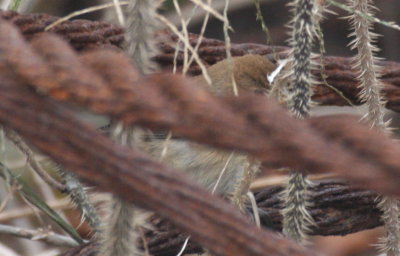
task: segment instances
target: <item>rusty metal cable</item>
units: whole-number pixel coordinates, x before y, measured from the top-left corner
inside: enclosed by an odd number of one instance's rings
[[[174,224],[191,234],[198,241],[218,254],[233,255],[265,255],[266,251],[276,255],[305,255],[305,251],[284,240],[267,233],[256,230],[221,200],[214,198],[166,168],[150,160],[145,155],[118,147],[94,130],[75,119],[67,107],[47,97],[79,105],[100,113],[109,115],[128,124],[136,124],[156,129],[169,129],[179,136],[224,148],[241,150],[258,157],[271,166],[303,167],[314,172],[336,172],[365,187],[396,195],[400,194],[396,181],[399,175],[400,162],[397,158],[400,152],[400,146],[385,136],[359,124],[352,117],[344,116],[313,118],[306,122],[294,120],[274,102],[263,97],[244,95],[238,98],[216,98],[200,88],[194,87],[189,79],[177,75],[163,74],[141,77],[122,54],[107,50],[93,51],[79,56],[64,42],[53,35],[44,34],[36,37],[31,44],[25,41],[15,27],[1,20],[0,25],[0,73],[1,77],[0,112],[0,122],[5,126],[14,129],[39,149],[82,177],[87,181],[155,211],[173,220]],[[202,222],[203,228],[196,230],[192,225],[194,220]],[[232,230],[232,236],[212,238],[227,231]],[[233,241],[238,241],[237,247],[227,248]],[[183,197],[194,201],[180,201],[175,199]],[[131,166],[137,166],[136,172],[130,172]],[[167,202],[179,202],[173,206]],[[226,220],[222,224],[218,218]]]
[[[127,200],[154,211],[171,220],[176,225],[186,232],[191,234],[193,239],[207,247],[217,255],[311,255],[307,251],[271,233],[263,232],[252,225],[231,206],[225,202],[211,195],[177,173],[154,162],[141,153],[118,146],[92,128],[76,119],[71,111],[53,100],[39,95],[28,88],[23,83],[10,73],[4,75],[4,70],[9,69],[4,65],[0,65],[1,73],[1,88],[2,92],[0,96],[0,121],[4,126],[14,129],[30,143],[62,165],[76,173],[89,184],[96,185],[103,190],[112,192]]]
[[[6,34],[1,33],[0,80],[0,122],[6,127],[13,129],[33,145],[69,170],[73,171],[89,184],[97,185],[99,189],[112,192],[131,202],[148,209],[152,210],[169,219],[184,232],[190,233],[192,238],[217,255],[310,255],[314,254],[270,232],[260,231],[231,206],[222,200],[211,195],[181,175],[151,160],[143,154],[117,145],[91,127],[76,119],[73,112],[65,106],[42,94],[46,91],[56,98],[72,99],[62,92],[68,81],[74,82],[73,87],[82,89],[83,93],[71,94],[79,101],[88,95],[85,90],[98,89],[92,92],[96,99],[102,98],[106,101],[95,107],[99,111],[107,106],[108,99],[115,100],[111,95],[103,95],[100,88],[92,88],[89,79],[85,85],[79,82],[80,78],[69,77],[69,72],[61,73],[61,68],[66,66],[66,63],[55,64],[60,70],[51,68],[41,57],[37,59],[31,48],[13,26],[1,21],[0,30]],[[20,52],[15,51],[19,48],[29,55],[21,61],[26,64],[19,66]],[[123,73],[109,80],[124,82],[126,78]],[[122,85],[115,87],[120,93],[132,92]],[[41,89],[27,86],[31,82],[45,86]],[[66,47],[63,52],[69,53],[68,47],[62,40],[56,42]],[[106,92],[112,92],[114,87],[106,83]],[[54,36],[49,36],[50,44],[55,43]],[[112,112],[117,115],[119,108],[112,108]],[[123,60],[122,55],[115,55]],[[51,91],[53,85],[57,90]],[[89,105],[95,102],[88,100]],[[42,91],[41,95],[34,91]],[[104,80],[110,74],[105,74]],[[69,60],[66,55],[64,61]],[[21,69],[23,65],[27,69]],[[134,97],[129,101],[135,101]]]
[[[357,86],[356,75],[351,68],[351,58],[330,56],[323,58],[325,68],[322,74],[320,70],[314,71],[314,74],[321,83],[316,86],[313,98],[314,101],[322,105],[336,105],[341,106],[349,104],[345,99],[323,83],[322,75],[326,76],[326,82],[338,90],[349,100],[354,104],[360,104],[357,99],[357,95],[360,90]],[[96,48],[112,48],[117,49],[122,46],[124,39],[123,30],[121,27],[104,22],[81,20],[74,20],[65,22],[49,30],[65,38],[76,50],[84,50]],[[52,16],[45,14],[19,14],[15,12],[7,11],[0,11],[0,17],[14,23],[21,31],[28,40],[43,32],[45,27],[55,21],[57,17]],[[378,64],[383,67],[382,72],[382,80],[385,85],[383,92],[388,100],[386,106],[388,108],[395,111],[400,112],[400,64],[395,62],[386,61],[382,61]],[[157,41],[161,53],[154,58],[164,69],[172,69],[174,59],[175,45],[178,37],[170,32],[162,31],[158,33]],[[211,65],[225,58],[226,51],[224,42],[219,40],[214,39],[204,38],[199,48],[199,55],[206,65]],[[249,53],[263,55],[269,55],[273,59],[274,52],[280,55],[284,55],[288,48],[281,46],[272,46],[250,43],[245,43],[241,44],[232,44],[232,56],[241,56]],[[188,73],[192,75],[197,75],[201,73],[200,68],[194,62],[189,69]],[[183,62],[183,53],[181,49],[178,54],[177,59],[178,68]],[[198,36],[194,34],[190,34],[189,41],[194,46],[197,42]]]
[[[110,51],[94,51],[77,56],[65,42],[52,35],[43,35],[33,40],[32,46],[25,42],[16,30],[3,22],[0,26],[0,47],[5,62],[19,78],[39,91],[59,100],[77,104],[99,113],[111,116],[128,124],[135,124],[157,129],[171,130],[174,134],[214,146],[245,151],[259,158],[271,166],[286,166],[296,168],[302,167],[313,172],[336,172],[371,188],[390,193],[399,193],[396,184],[391,184],[387,177],[397,177],[400,163],[397,157],[400,149],[397,143],[390,141],[385,135],[377,133],[357,123],[355,119],[348,116],[338,116],[334,118],[322,118],[310,119],[308,124],[294,120],[287,115],[285,110],[272,101],[260,96],[246,95],[236,98],[216,98],[203,89],[191,85],[189,79],[180,76],[168,74],[160,74],[144,77],[140,77],[127,58],[121,54]],[[318,131],[313,129],[308,125],[318,126]]]
[[[380,212],[376,205],[376,198],[377,194],[369,191],[353,188],[342,182],[332,181],[324,181],[317,184],[313,189],[313,205],[310,211],[317,224],[317,229],[313,229],[313,235],[344,235],[375,227],[381,225],[380,217]],[[148,230],[146,233],[147,242],[151,254],[157,256],[171,256],[176,255],[187,236],[181,234],[181,233],[169,223],[162,219],[156,217],[151,221],[156,230]],[[283,186],[276,186],[264,189],[256,194],[257,203],[260,208],[262,216],[262,222],[264,227],[278,231],[282,229],[281,222],[282,218],[280,211],[283,206],[278,194],[283,190]],[[187,253],[202,253],[202,247],[193,242],[188,245],[189,248]]]
[[[67,21],[49,30],[51,32],[60,35],[66,40],[77,50],[84,50],[96,48],[111,48],[118,49],[124,43],[124,31],[121,27],[104,22],[97,21],[77,20],[70,20],[72,21]],[[44,32],[46,27],[58,19],[59,18],[46,14],[22,14],[12,11],[0,11],[0,18],[7,20],[17,26],[18,26],[22,34],[29,40],[33,38],[37,35]]]
[[[344,57],[328,56],[323,58],[324,70],[314,70],[313,73],[319,83],[314,88],[313,100],[319,104],[324,105],[337,105],[339,106],[348,105],[346,98],[356,105],[360,104],[357,96],[360,90],[356,79],[357,75],[352,69],[350,57]],[[400,93],[400,64],[395,62],[387,61],[381,61],[378,63],[382,68],[382,80],[384,84],[383,92],[388,100],[386,107],[399,113],[400,109]],[[244,43],[240,44],[232,44],[232,56],[241,56],[247,54],[253,54],[266,55],[272,60],[277,56],[282,59],[288,51],[288,47],[278,46],[273,46],[250,43]],[[165,69],[172,69],[174,61],[175,45],[177,42],[177,36],[169,32],[158,33],[159,46],[162,53],[155,57],[158,63]],[[204,38],[199,48],[199,55],[206,65],[211,65],[225,58],[225,42],[214,39]],[[189,67],[188,74],[197,75],[201,73],[201,70],[195,62]],[[181,67],[183,60],[183,50],[179,50],[176,60],[178,67]],[[190,44],[195,45],[198,39],[197,34],[190,34],[189,40]],[[340,95],[325,84],[322,76],[326,76],[325,80],[328,84],[340,91],[344,96]],[[319,62],[318,58],[315,62]]]
[[[381,225],[380,217],[380,212],[376,205],[376,198],[377,194],[370,191],[354,188],[340,181],[323,181],[316,184],[313,190],[313,205],[310,211],[317,224],[317,229],[313,229],[313,235],[344,235],[376,227]],[[174,256],[179,252],[187,236],[183,234],[169,222],[164,219],[154,216],[151,221],[153,229],[149,230],[145,230],[146,242],[152,256]],[[278,231],[281,231],[281,222],[282,218],[280,211],[283,206],[278,194],[283,190],[283,186],[274,186],[262,190],[256,193],[256,200],[262,214],[262,222],[264,227]],[[95,255],[98,247],[96,243],[90,243],[83,246],[66,251],[62,256],[84,256]],[[202,246],[190,241],[184,253],[200,253],[203,251]]]

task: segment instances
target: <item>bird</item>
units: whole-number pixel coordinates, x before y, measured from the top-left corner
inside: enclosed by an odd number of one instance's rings
[[[172,136],[168,140],[168,133],[153,133],[146,131],[142,131],[141,139],[137,146],[166,165],[189,175],[197,183],[213,193],[224,196],[232,194],[237,183],[242,176],[244,171],[250,164],[247,156],[241,153],[218,149]],[[249,92],[257,94],[268,95],[269,85],[267,77],[275,68],[275,65],[263,56],[252,54],[245,55],[223,60],[207,68],[207,72],[211,80],[211,85],[207,84],[206,79],[201,75],[192,78],[194,84],[205,88],[213,94],[217,96],[233,95],[232,74],[236,83],[239,95],[242,92]]]
[[[207,68],[207,72],[211,79],[211,85],[207,86],[211,93],[218,96],[233,94],[232,75],[233,72],[234,79],[238,87],[239,91],[253,92],[257,94],[267,94],[270,85],[267,78],[270,73],[276,69],[276,65],[271,62],[267,57],[253,54],[248,54],[242,56],[232,57],[232,59],[225,59],[214,64]],[[203,75],[198,76],[194,77],[194,81],[199,85],[208,85]]]
[[[252,171],[259,167],[258,163],[254,164],[250,158],[243,153],[218,149],[180,138],[175,136],[168,131],[153,131],[136,127],[125,128],[117,124],[112,130],[110,136],[126,145],[131,145],[143,151],[155,160],[159,161],[172,168],[186,174],[196,183],[212,193],[228,199],[242,210],[246,210],[243,204],[242,189],[246,194],[248,188],[247,183],[242,187],[240,183],[248,170]],[[234,94],[232,76],[236,82],[238,93],[246,92],[267,95],[269,88],[267,76],[275,69],[275,65],[263,56],[250,54],[226,59],[208,67],[207,72],[212,81],[209,85],[203,76],[192,77],[193,85],[202,87],[217,96],[223,96]],[[141,236],[137,233],[137,226],[147,226],[146,221],[136,216],[142,211],[132,205],[125,203],[114,197],[109,208],[109,216],[104,225],[104,230],[101,235],[101,242],[100,255],[108,256],[143,255],[134,242]],[[240,199],[235,200],[238,196]]]

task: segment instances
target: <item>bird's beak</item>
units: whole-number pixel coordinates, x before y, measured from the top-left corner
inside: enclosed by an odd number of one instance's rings
[[[275,79],[281,72],[288,62],[288,59],[283,59],[281,60],[280,60],[276,63],[278,64],[276,69],[274,70],[269,74],[267,76],[268,81],[270,85],[272,85]]]

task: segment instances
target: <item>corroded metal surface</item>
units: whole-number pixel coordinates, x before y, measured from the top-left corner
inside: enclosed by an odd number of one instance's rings
[[[312,255],[311,253],[271,233],[256,229],[247,220],[221,199],[212,196],[168,168],[155,162],[140,152],[119,147],[87,125],[76,119],[67,104],[74,104],[112,117],[129,125],[134,124],[149,128],[172,130],[174,135],[223,148],[244,151],[262,160],[265,165],[276,167],[286,166],[298,169],[306,169],[312,172],[335,172],[363,187],[394,195],[400,195],[397,181],[400,175],[400,146],[382,134],[360,124],[354,118],[347,116],[319,117],[302,121],[293,119],[277,103],[264,97],[244,94],[239,97],[218,98],[195,86],[190,79],[178,75],[160,74],[142,77],[123,54],[108,50],[97,50],[78,55],[68,44],[56,36],[45,33],[34,36],[31,42],[26,41],[17,29],[6,22],[0,21],[0,123],[19,132],[25,139],[88,182],[119,195],[128,200],[155,211],[192,236],[193,240],[205,246],[218,255]],[[343,69],[339,81],[349,82],[354,78],[351,72],[345,72],[349,63],[347,59],[336,62],[327,59],[326,69]],[[379,224],[373,216],[367,227],[344,220],[333,233],[351,232]],[[387,63],[386,77],[396,88],[397,82],[397,64]],[[336,200],[352,201],[351,197],[345,188],[331,203]],[[341,221],[337,218],[321,218],[330,225],[336,221]],[[366,199],[374,195],[367,191],[360,198]],[[344,187],[328,187],[329,191],[339,190]],[[364,209],[356,214],[366,214]],[[279,201],[273,206],[279,208]],[[194,228],[193,223],[200,224]]]

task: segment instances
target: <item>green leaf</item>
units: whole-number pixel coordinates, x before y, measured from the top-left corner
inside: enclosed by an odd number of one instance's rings
[[[76,230],[56,212],[43,201],[33,190],[26,182],[7,168],[4,164],[0,163],[0,175],[7,183],[11,185],[16,184],[19,191],[23,197],[27,199],[30,203],[39,209],[44,213],[76,241],[81,244],[85,242],[83,240],[80,236]]]

